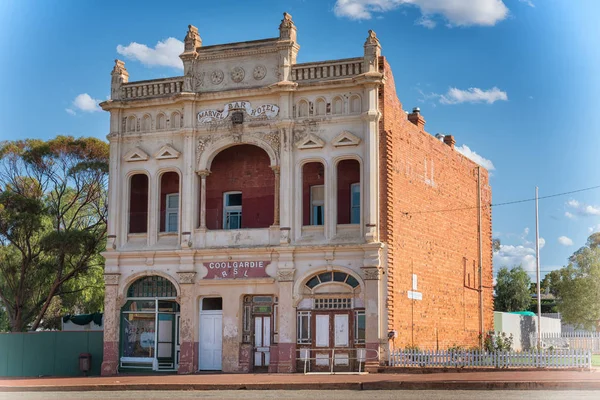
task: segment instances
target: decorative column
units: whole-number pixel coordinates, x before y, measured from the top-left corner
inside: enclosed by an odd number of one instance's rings
[[[120,276],[119,272],[110,274],[104,274],[105,288],[104,314],[103,319],[104,340],[103,345],[103,360],[101,368],[101,375],[105,376],[116,375],[118,371],[119,359],[119,334],[120,298],[118,291]]]
[[[278,358],[277,371],[273,372],[284,373],[288,373],[295,372],[296,366],[296,314],[293,299],[293,286],[295,269],[291,268],[286,268],[277,270],[277,277],[279,285],[279,302],[278,325],[279,329]]]
[[[198,360],[197,354],[198,348],[198,342],[194,341],[196,324],[195,322],[197,300],[196,302],[194,288],[196,272],[178,272],[180,287],[180,294],[178,299],[180,306],[180,326],[179,328],[180,354],[178,374],[189,374],[195,372],[198,368],[197,364]]]
[[[380,245],[366,245],[362,270],[365,284],[365,295],[364,293],[366,327],[365,336],[365,349],[379,351],[379,360],[367,360],[366,364],[372,366],[377,366],[381,360],[386,359],[382,353],[381,322],[382,308],[383,304],[382,299],[381,281],[382,269],[380,266]],[[368,358],[373,356],[373,352],[368,351],[366,355]]]
[[[206,230],[206,178],[211,172],[207,170],[203,170],[197,172],[201,179],[200,192],[201,190],[200,197],[200,230]]]
[[[280,166],[272,166],[271,168],[273,169],[275,177],[274,188],[274,221],[273,226],[280,226]]]

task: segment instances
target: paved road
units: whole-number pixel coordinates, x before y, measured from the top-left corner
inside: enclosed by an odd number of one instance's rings
[[[327,400],[338,399],[347,400],[358,399],[381,400],[385,399],[406,400],[499,400],[519,400],[523,399],[530,400],[600,400],[600,391],[406,391],[402,390],[394,391],[350,391],[338,390],[316,391],[307,390],[291,391],[267,391],[249,390],[227,391],[132,391],[110,392],[67,392],[37,393],[33,392],[25,393],[0,393],[0,400],[64,400],[117,399],[140,400],[185,399],[303,399],[320,399]]]

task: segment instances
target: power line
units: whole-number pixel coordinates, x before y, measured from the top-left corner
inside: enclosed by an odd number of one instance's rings
[[[424,214],[431,213],[444,212],[459,211],[480,208],[477,206],[470,206],[464,207],[450,209],[432,210],[417,211],[405,212],[400,212],[405,215],[418,214]],[[565,192],[550,195],[538,197],[538,199],[545,199],[567,195],[582,192],[596,189],[600,188],[600,185],[596,186]],[[493,204],[489,204],[490,207],[497,207],[515,204],[527,202],[535,201],[535,198],[527,198],[529,199],[524,199],[506,202]],[[484,205],[480,207],[483,208],[489,205]]]

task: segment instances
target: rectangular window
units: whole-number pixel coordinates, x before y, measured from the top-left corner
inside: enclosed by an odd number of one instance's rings
[[[297,313],[297,344],[311,344],[311,338],[310,319],[311,313],[307,311],[302,311]]]
[[[311,225],[324,225],[324,185],[316,185],[311,187]]]
[[[359,344],[361,343],[365,343],[366,335],[365,336],[366,326],[365,311],[356,311],[355,314],[355,343]]]
[[[173,194],[166,194],[166,232],[178,232],[178,222],[179,200],[179,196],[178,192]]]
[[[314,301],[314,309],[324,310],[325,309],[335,310],[336,309],[352,309],[352,298],[315,298]]]
[[[224,216],[223,229],[241,229],[242,215],[242,192],[228,192],[224,194]]]
[[[360,183],[355,183],[351,185],[351,194],[350,198],[351,202],[351,219],[350,224],[360,224]]]

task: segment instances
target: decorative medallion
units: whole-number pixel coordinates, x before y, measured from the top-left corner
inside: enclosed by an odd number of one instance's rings
[[[235,82],[239,83],[240,82],[244,79],[245,73],[244,69],[241,66],[237,66],[232,69],[230,73],[231,79]]]
[[[217,69],[211,72],[211,78],[210,76],[211,81],[214,85],[218,85],[219,84],[223,81],[224,75],[223,71]]]
[[[255,80],[261,80],[266,76],[267,70],[265,66],[263,65],[258,65],[254,68],[253,72],[253,76]]]

